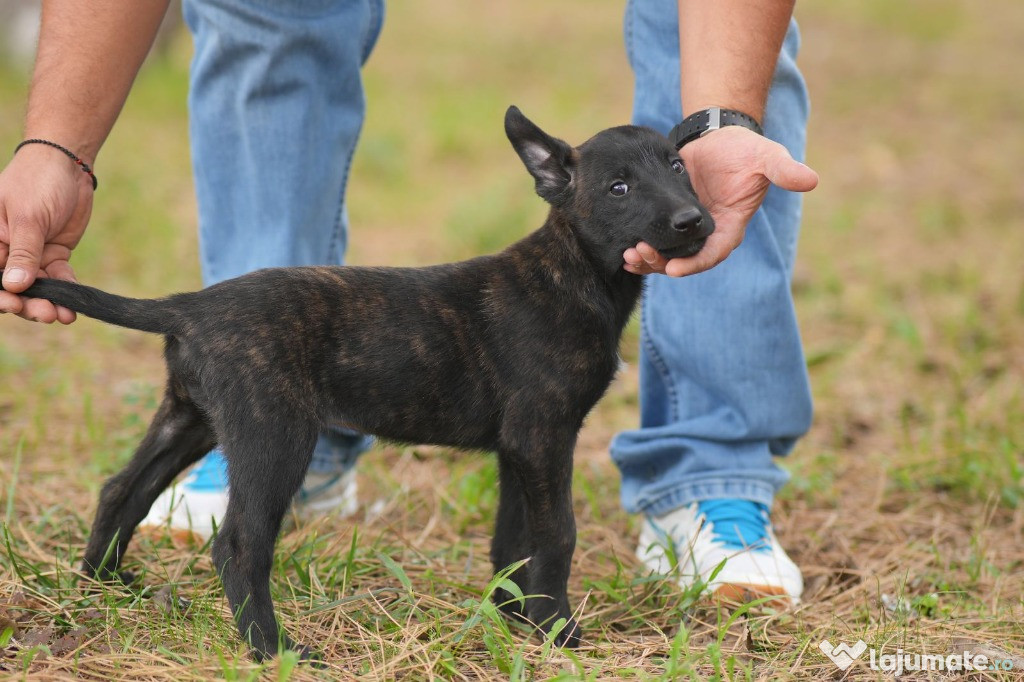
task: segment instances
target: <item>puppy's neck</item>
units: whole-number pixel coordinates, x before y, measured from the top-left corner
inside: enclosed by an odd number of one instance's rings
[[[556,208],[552,208],[545,222],[539,229],[508,248],[505,253],[515,261],[539,271],[550,286],[564,293],[565,301],[577,298],[592,304],[595,296],[605,301],[612,308],[615,326],[624,327],[637,303],[643,286],[643,277],[628,272],[621,267],[622,263],[613,268],[608,262],[590,253],[580,239],[576,228],[565,214]]]

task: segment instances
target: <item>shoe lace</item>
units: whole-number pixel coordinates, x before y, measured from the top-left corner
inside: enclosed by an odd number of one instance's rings
[[[698,502],[698,514],[704,518],[705,524],[709,525],[714,541],[731,550],[770,551],[769,531],[770,523],[767,505],[747,500],[729,498],[723,499],[706,500]]]
[[[187,487],[194,490],[209,491],[217,491],[226,489],[228,485],[227,470],[227,463],[222,453],[216,449],[208,453],[192,471],[184,483]]]

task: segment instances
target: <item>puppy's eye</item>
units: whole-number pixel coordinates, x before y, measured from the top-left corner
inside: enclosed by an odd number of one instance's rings
[[[681,174],[685,172],[685,167],[682,161],[678,159],[674,159],[671,163],[671,167],[676,174]]]
[[[619,181],[612,184],[609,190],[613,196],[624,196],[629,190],[628,185],[623,182]]]

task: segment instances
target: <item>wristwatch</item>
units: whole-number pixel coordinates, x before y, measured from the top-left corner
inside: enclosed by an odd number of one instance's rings
[[[718,107],[714,107],[693,113],[672,129],[668,136],[678,150],[686,144],[714,130],[728,126],[740,126],[751,130],[760,135],[764,134],[760,124],[752,117],[742,112]]]

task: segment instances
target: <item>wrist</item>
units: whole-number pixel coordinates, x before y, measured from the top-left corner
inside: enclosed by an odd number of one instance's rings
[[[718,96],[712,95],[699,98],[690,96],[689,101],[683,101],[683,112],[684,118],[697,112],[717,107],[741,112],[760,122],[763,118],[765,103],[762,98],[752,93],[747,97],[724,93]]]
[[[44,138],[27,138],[14,148],[13,160],[37,166],[45,166],[65,171],[75,181],[86,182],[93,190],[97,189],[98,181],[91,165],[71,150],[63,145]]]
[[[94,166],[99,147],[98,143],[91,141],[89,136],[78,131],[74,131],[61,126],[47,125],[26,125],[22,140],[39,139],[51,141],[73,152],[75,156],[90,167]],[[22,151],[27,151],[29,147],[41,147],[46,145],[26,145]],[[59,150],[51,148],[53,152],[60,154]]]
[[[759,135],[764,135],[759,121],[752,116],[740,110],[724,108],[715,106],[700,110],[690,114],[669,132],[669,137],[677,149],[681,149],[688,144],[717,131],[729,127],[738,127],[747,129]]]

